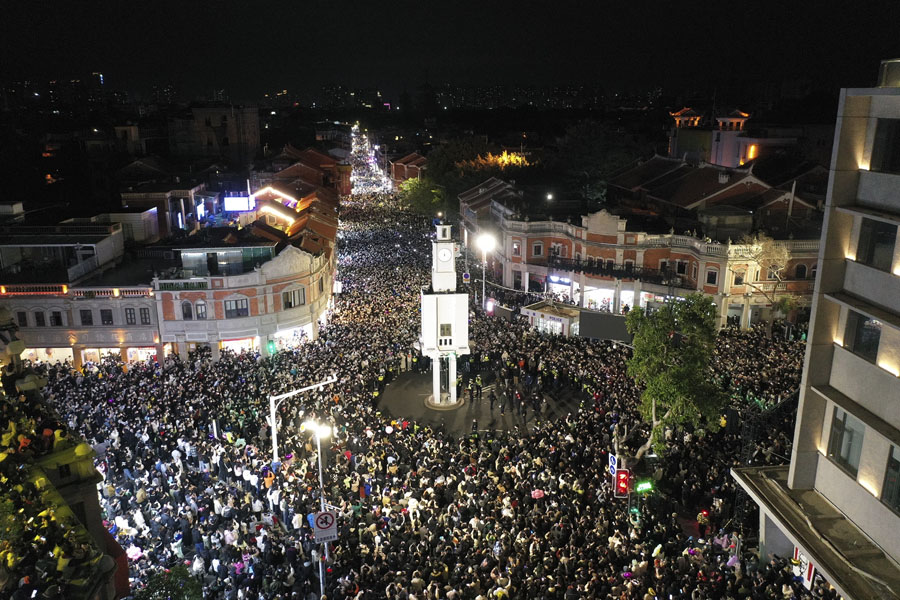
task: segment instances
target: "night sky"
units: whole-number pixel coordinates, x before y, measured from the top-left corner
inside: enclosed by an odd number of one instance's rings
[[[900,1],[824,2],[631,1],[551,2],[462,1],[372,2],[301,0],[139,2],[128,0],[31,1],[5,2],[0,21],[0,68],[4,79],[59,77],[102,71],[110,88],[142,92],[157,84],[173,83],[182,93],[198,95],[223,87],[233,99],[257,99],[264,93],[286,88],[291,92],[310,92],[329,82],[357,87],[377,86],[390,92],[416,88],[425,80],[469,85],[499,83],[545,84],[579,82],[598,83],[609,89],[706,87],[740,80],[751,84],[776,85],[787,79],[806,78],[835,88],[873,85],[879,59],[900,56]]]

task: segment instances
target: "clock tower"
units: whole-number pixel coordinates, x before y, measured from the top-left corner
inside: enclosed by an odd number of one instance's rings
[[[449,408],[459,405],[456,395],[457,356],[469,353],[468,336],[468,294],[456,293],[457,282],[456,265],[456,244],[451,238],[451,225],[437,225],[436,237],[432,242],[432,275],[430,287],[422,289],[421,298],[422,335],[421,340],[422,353],[432,359],[433,394],[429,403],[436,407]]]

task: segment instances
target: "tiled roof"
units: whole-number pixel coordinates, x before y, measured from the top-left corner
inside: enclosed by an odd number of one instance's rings
[[[621,173],[610,180],[609,184],[627,190],[635,190],[639,188],[644,187],[663,176],[676,170],[684,166],[683,161],[659,156],[654,157],[632,168]]]
[[[667,181],[663,185],[652,187],[648,190],[648,196],[655,199],[684,208],[690,208],[712,197],[742,181],[750,175],[746,172],[740,171],[734,171],[729,174],[727,181],[721,183],[720,176],[724,171],[711,167],[692,168],[681,177]]]

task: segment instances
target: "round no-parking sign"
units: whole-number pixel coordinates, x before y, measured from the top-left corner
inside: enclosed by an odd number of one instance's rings
[[[315,542],[327,542],[337,540],[336,516],[333,511],[324,511],[316,514],[314,521],[315,525]]]

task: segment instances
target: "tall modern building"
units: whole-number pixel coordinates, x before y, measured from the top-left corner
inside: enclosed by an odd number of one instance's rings
[[[808,582],[816,579],[816,573],[847,599],[900,598],[900,390],[900,246],[897,235],[900,224],[900,60],[883,61],[877,88],[843,90],[840,97],[823,232],[793,448],[790,466],[735,469],[732,475],[760,507],[760,553],[764,560],[771,554],[796,557]]]

